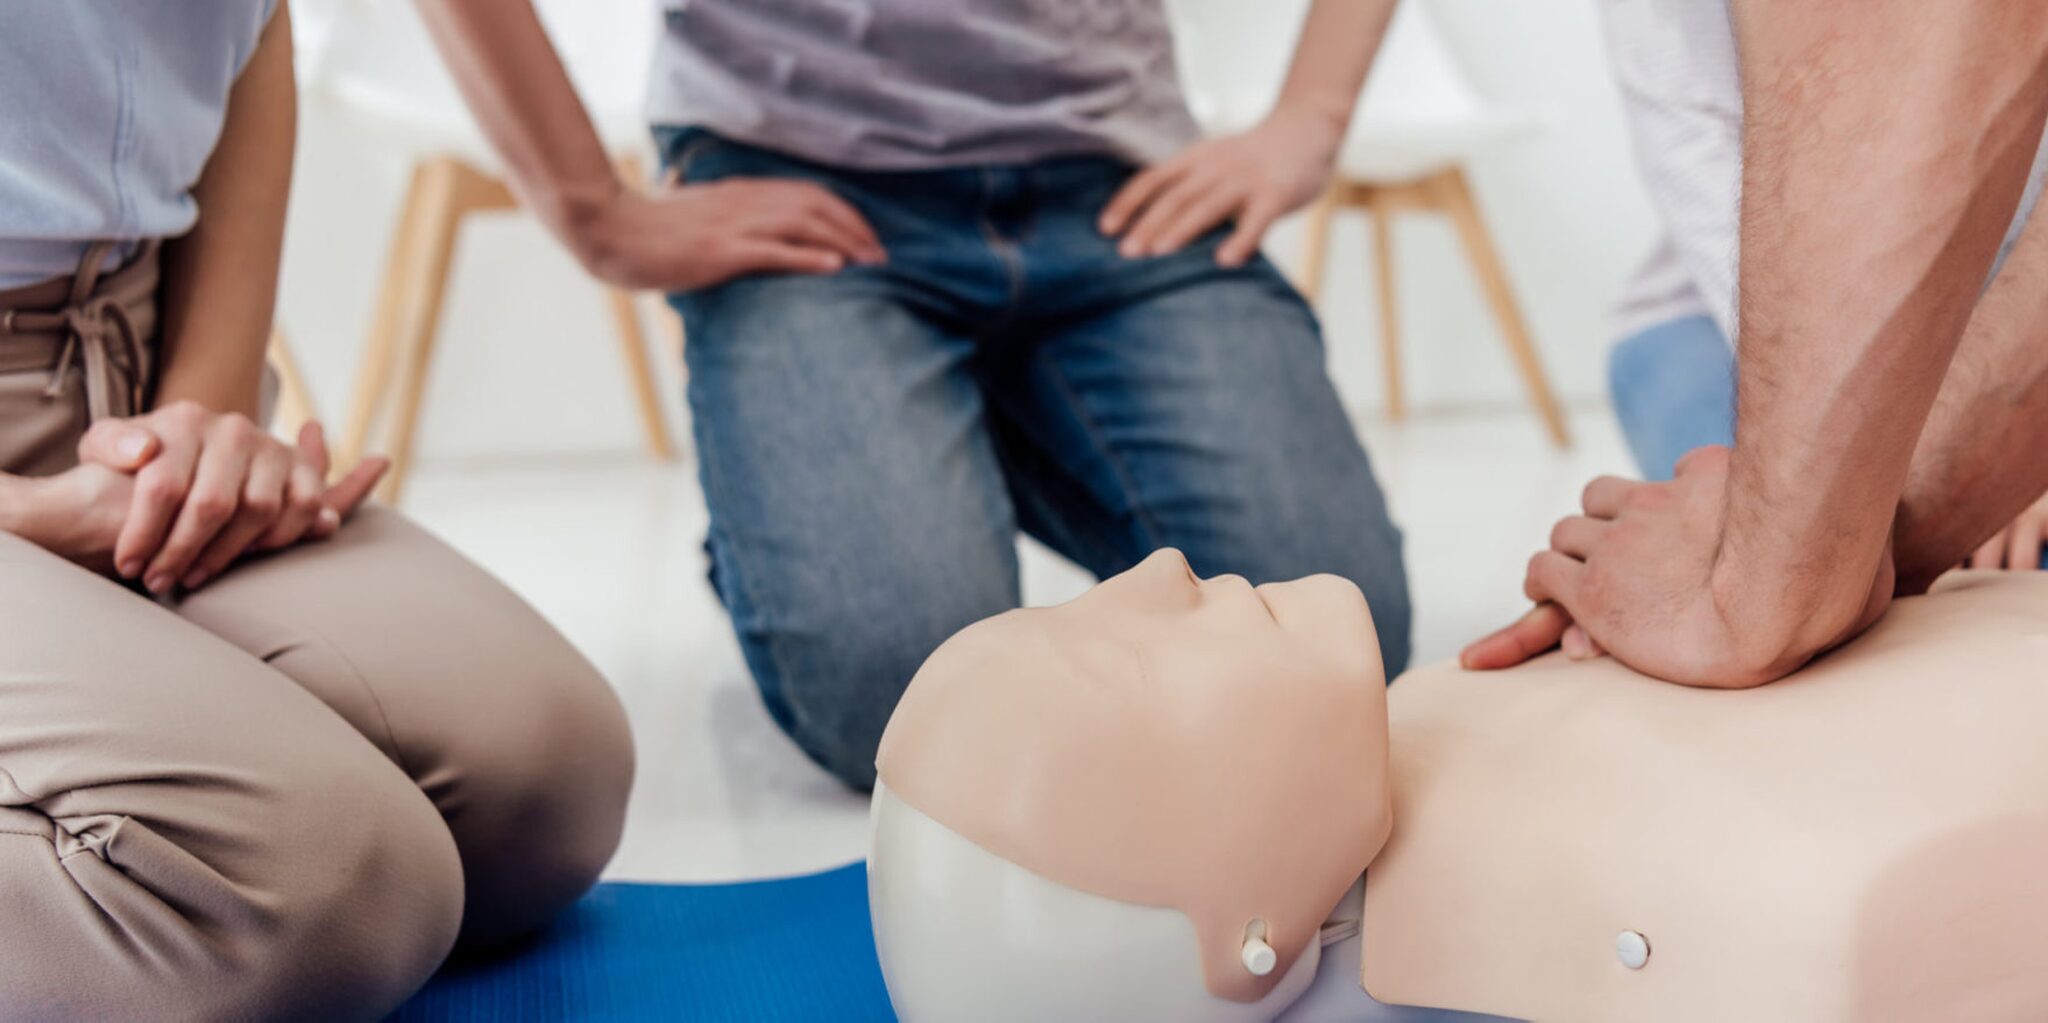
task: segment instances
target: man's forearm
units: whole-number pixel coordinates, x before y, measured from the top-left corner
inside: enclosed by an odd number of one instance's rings
[[[1316,0],[1306,18],[1275,108],[1295,111],[1318,119],[1333,130],[1333,139],[1340,139],[1348,127],[1353,110],[1393,12],[1396,0]]]
[[[554,234],[583,257],[580,223],[618,194],[622,187],[591,121],[530,0],[418,0],[421,13],[478,122],[509,169],[514,191]]]
[[[1920,592],[2048,489],[2048,458],[2042,458],[2042,442],[2048,438],[2048,216],[2033,215],[1989,290],[1976,307],[1920,439],[1901,502],[1893,539],[1901,592]]]
[[[1734,9],[1743,66],[1745,122],[1740,271],[1738,423],[1716,579],[1717,595],[1758,610],[1743,617],[1766,631],[1757,641],[1810,648],[1827,638],[1803,633],[1843,628],[1863,604],[1886,544],[1917,440],[2018,198],[2048,106],[2048,7],[2031,4],[1937,4],[1891,0],[1848,6],[1787,0],[1739,0]]]
[[[219,412],[238,412],[254,418],[258,410],[266,347],[272,324],[293,158],[296,109],[288,9],[280,4],[230,94],[222,133],[193,191],[200,215],[193,229],[165,247],[161,335],[165,354],[155,398],[158,404],[188,399]]]

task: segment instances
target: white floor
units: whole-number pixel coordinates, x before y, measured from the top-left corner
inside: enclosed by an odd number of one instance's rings
[[[706,517],[690,463],[663,465],[624,455],[613,458],[422,466],[406,499],[406,510],[508,581],[595,661],[619,689],[634,723],[640,772],[623,846],[610,871],[613,877],[651,880],[721,880],[797,873],[843,863],[864,856],[866,802],[817,771],[770,723],[755,695],[726,620],[706,581],[701,543]],[[1415,418],[1401,425],[1362,423],[1383,486],[1406,533],[1419,662],[1451,657],[1463,642],[1519,613],[1522,565],[1592,475],[1629,469],[1617,433],[1604,410],[1575,415],[1576,446],[1562,453],[1550,447],[1530,414],[1512,411]],[[1087,577],[1042,549],[1026,544],[1025,598],[1034,604],[1061,601],[1088,585]]]

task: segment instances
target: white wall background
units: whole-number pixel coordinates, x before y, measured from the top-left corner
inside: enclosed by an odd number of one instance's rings
[[[1479,93],[1536,117],[1538,132],[1484,154],[1469,167],[1475,188],[1558,389],[1572,401],[1600,399],[1611,299],[1652,242],[1652,216],[1636,182],[1591,0],[1526,5],[1488,0],[1407,0],[1422,4]],[[631,450],[639,440],[601,293],[530,219],[514,214],[480,219],[460,239],[420,441],[425,458],[462,458]],[[394,130],[306,96],[279,311],[330,421],[343,408],[413,155]],[[1412,215],[1397,225],[1396,238],[1410,401],[1424,415],[1519,402],[1522,396],[1455,239],[1445,224]],[[1324,310],[1335,377],[1350,404],[1369,411],[1382,402],[1365,224],[1349,219],[1337,227]],[[1307,0],[1265,0],[1225,5],[1194,28],[1236,41],[1276,64],[1291,42]],[[652,0],[587,0],[544,9],[562,32],[593,39],[653,31]],[[611,47],[579,46],[571,62],[594,101],[613,104],[644,62],[645,34]],[[378,42],[366,49],[426,107],[450,107],[453,95],[419,47]],[[1269,237],[1268,251],[1285,266],[1297,262],[1300,224],[1289,221]],[[340,0],[376,8],[401,33],[413,25],[407,0]],[[632,30],[574,31],[598,7]],[[672,412],[678,414],[674,360],[663,360]]]

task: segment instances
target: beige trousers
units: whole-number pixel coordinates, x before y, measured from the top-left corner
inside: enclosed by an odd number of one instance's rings
[[[617,846],[632,769],[630,738],[619,703],[596,671],[531,609],[483,571],[391,510],[363,509],[334,538],[243,564],[183,600],[160,603],[0,531],[0,1020],[375,1019],[421,984],[455,944],[496,942],[534,929],[586,890]],[[0,294],[0,470],[56,472],[97,405],[125,411],[121,393],[146,394],[146,338],[106,338],[142,325],[77,315],[40,337],[5,311],[27,307],[20,293]]]

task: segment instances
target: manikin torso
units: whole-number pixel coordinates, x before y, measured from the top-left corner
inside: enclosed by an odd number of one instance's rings
[[[2034,573],[1951,575],[1933,596],[1900,600],[1870,632],[1784,681],[1745,692],[1690,689],[1647,680],[1606,659],[1575,664],[1555,654],[1508,673],[1474,674],[1443,665],[1411,672],[1391,688],[1395,831],[1367,875],[1364,983],[1379,999],[1560,1020],[2036,1021],[2048,1018],[2048,575]],[[1642,935],[1650,955],[1639,970],[1623,965],[1616,947],[1622,931]]]
[[[1447,666],[1415,670],[1391,688],[1393,836],[1381,852],[1375,828],[1386,813],[1382,727],[1301,729],[1299,742],[1273,740],[1289,711],[1186,712],[1163,679],[1103,670],[1046,673],[1038,640],[988,629],[974,657],[927,665],[963,684],[932,686],[884,746],[870,886],[886,978],[905,1019],[1012,1018],[1258,1020],[1392,1018],[1359,989],[1356,941],[1324,949],[1295,931],[1279,969],[1257,976],[1218,947],[1192,920],[1292,896],[1291,920],[1337,895],[1327,874],[1352,857],[1370,859],[1362,924],[1365,986],[1384,1001],[1562,1020],[2048,1019],[2048,874],[2048,636],[2048,575],[1955,580],[1940,596],[1901,601],[1871,633],[1791,679],[1747,693],[1691,690],[1643,679],[1612,663],[1545,658],[1515,671],[1475,676]],[[1278,591],[1267,630],[1247,607],[1248,633],[1213,615],[1189,619],[1151,560],[1089,595],[1097,605],[1052,627],[1088,630],[1166,600],[1143,645],[1197,653],[1171,672],[1225,669],[1256,678],[1278,642],[1361,656],[1323,633],[1371,634],[1363,610],[1327,586]],[[1198,823],[1168,814],[1173,841],[1147,844],[1148,865],[1182,844],[1253,833],[1235,854],[1135,871],[1097,827],[1062,828],[1063,801],[1094,805],[1124,780],[1184,807],[1233,775],[1215,763],[1267,763],[1241,777],[1281,798],[1240,793]],[[1352,704],[1355,667],[1293,675],[1296,699],[1374,720],[1373,703]],[[974,679],[1036,670],[1049,689],[1010,688],[1012,705],[980,701]],[[1295,886],[1255,877],[1258,849],[1279,849]],[[1197,905],[1152,881],[1159,872],[1205,878]],[[1067,771],[1033,770],[1032,743],[1058,747]],[[1117,743],[1118,727],[1167,729],[1172,741]],[[1624,931],[1648,950],[1634,969],[1616,951]],[[1046,730],[1065,707],[1096,725]],[[1299,842],[1343,845],[1336,856],[1301,856]],[[1257,689],[1211,687],[1209,700]]]

